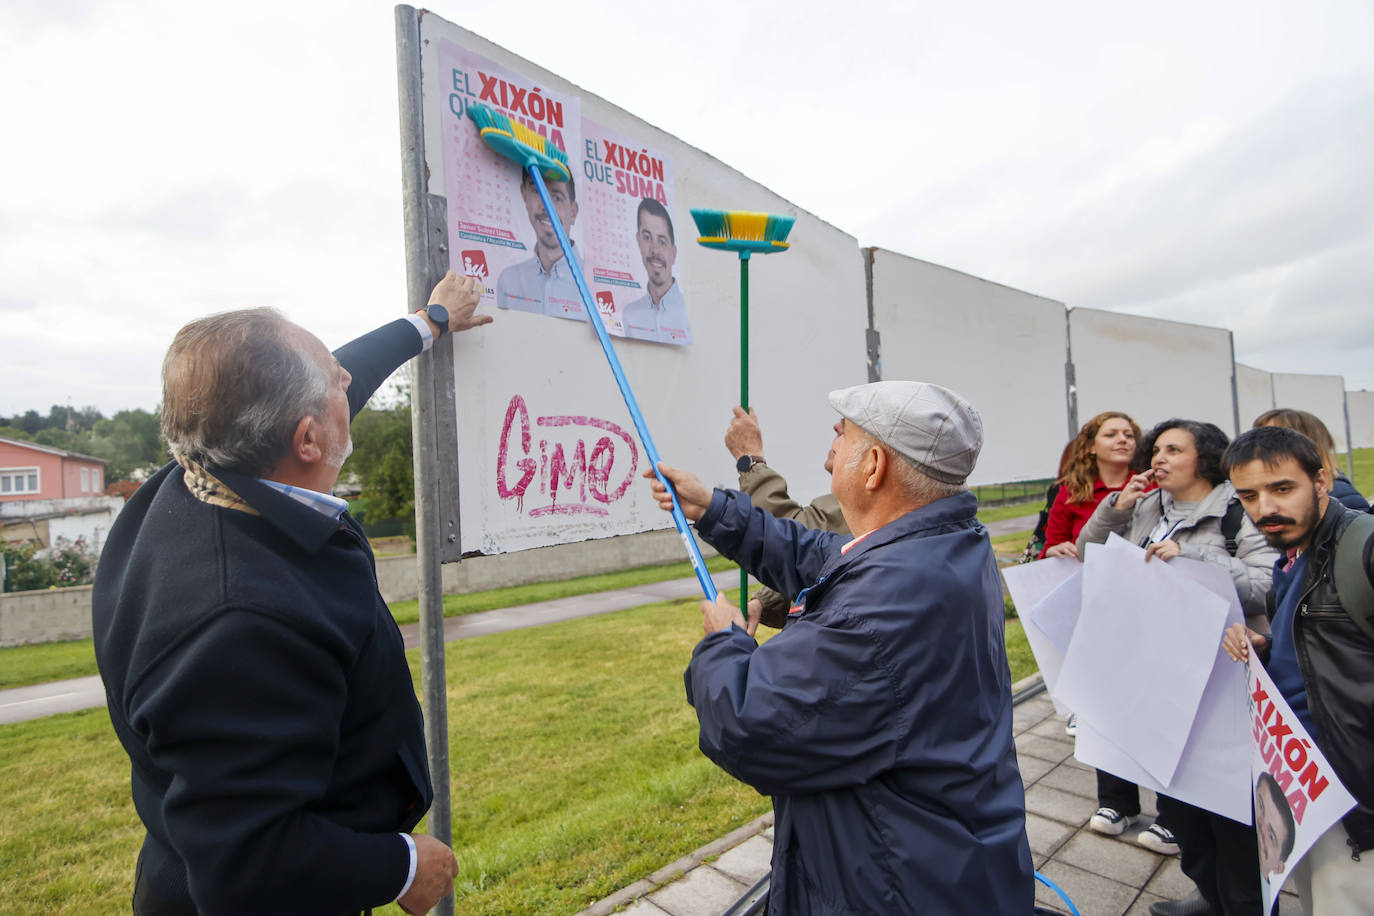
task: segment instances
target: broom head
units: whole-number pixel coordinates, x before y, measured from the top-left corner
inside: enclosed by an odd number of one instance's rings
[[[557,145],[521,123],[480,103],[472,103],[467,106],[467,115],[479,126],[482,139],[496,152],[519,163],[526,168],[534,164],[547,180],[567,182],[571,179],[567,156]]]
[[[771,253],[788,250],[789,244],[786,239],[795,221],[794,217],[755,212],[702,209],[692,209],[691,214],[701,235],[697,242],[706,247],[739,252],[743,256],[753,253]]]

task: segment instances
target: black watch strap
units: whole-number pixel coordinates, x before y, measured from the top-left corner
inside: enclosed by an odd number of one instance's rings
[[[430,304],[425,308],[425,313],[429,320],[438,326],[439,332],[436,338],[441,337],[450,330],[448,325],[450,317],[447,308],[438,304]]]
[[[742,474],[748,472],[757,464],[764,464],[765,462],[762,456],[746,454],[740,457],[737,462],[737,471]]]

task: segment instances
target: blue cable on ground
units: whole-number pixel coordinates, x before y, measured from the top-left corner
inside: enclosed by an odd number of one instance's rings
[[[1073,916],[1080,916],[1079,911],[1065,892],[1054,882],[1038,871],[1034,871],[1034,875],[1035,879],[1048,887],[1058,895],[1068,907]]]

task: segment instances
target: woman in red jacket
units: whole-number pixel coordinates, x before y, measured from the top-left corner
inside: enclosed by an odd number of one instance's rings
[[[1137,441],[1141,434],[1139,426],[1125,413],[1109,411],[1098,414],[1086,423],[1070,445],[1067,465],[1061,474],[1059,489],[1049,513],[1046,528],[1046,545],[1040,557],[1078,557],[1075,542],[1080,531],[1102,500],[1112,492],[1122,489],[1131,476]]]
[[[1068,461],[1059,481],[1060,487],[1049,513],[1046,528],[1046,545],[1040,557],[1070,557],[1080,560],[1075,543],[1078,535],[1101,501],[1126,485],[1135,469],[1132,465],[1141,431],[1133,419],[1125,413],[1109,411],[1098,414],[1086,423],[1070,445]],[[1139,790],[1135,784],[1103,771],[1097,771],[1099,807],[1089,822],[1090,829],[1106,835],[1120,835],[1140,813]],[[1138,835],[1137,842],[1158,853],[1175,856],[1179,849],[1173,833],[1158,820]],[[1071,715],[1067,729],[1071,735],[1076,732],[1076,717]]]

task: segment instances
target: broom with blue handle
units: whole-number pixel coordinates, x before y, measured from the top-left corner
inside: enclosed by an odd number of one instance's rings
[[[680,506],[675,489],[659,469],[660,458],[632,390],[601,319],[563,226],[554,208],[544,179],[567,182],[571,177],[566,154],[548,139],[484,105],[474,103],[467,107],[468,116],[479,126],[482,139],[496,152],[519,163],[530,175],[557,236],[565,261],[570,268],[589,320],[596,333],[655,475],[672,497],[672,518],[687,550],[696,575],[707,600],[715,601],[717,591]]]
[[[751,254],[769,254],[787,250],[790,246],[786,239],[795,221],[793,217],[746,211],[732,211],[694,208],[690,211],[700,233],[698,243],[709,248],[737,252],[740,262],[740,406],[747,412],[749,408],[749,263]],[[748,572],[740,568],[740,608],[746,608],[748,600]]]

